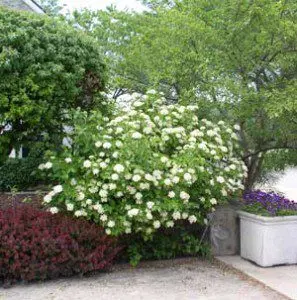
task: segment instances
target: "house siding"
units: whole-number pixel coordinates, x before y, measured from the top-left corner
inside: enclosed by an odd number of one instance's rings
[[[33,12],[32,8],[31,8],[25,3],[21,0],[0,0],[0,6],[4,6],[9,7],[13,9],[20,10],[30,11]]]

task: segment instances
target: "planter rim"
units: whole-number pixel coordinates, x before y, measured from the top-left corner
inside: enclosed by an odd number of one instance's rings
[[[239,210],[237,212],[240,218],[250,220],[259,223],[270,224],[289,223],[297,223],[297,215],[291,216],[270,216],[272,217],[262,216],[258,215],[249,213],[244,211]]]

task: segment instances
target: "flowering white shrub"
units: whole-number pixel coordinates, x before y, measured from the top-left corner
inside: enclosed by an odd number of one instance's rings
[[[203,223],[208,212],[214,210],[215,206],[243,188],[241,181],[246,172],[243,162],[238,159],[237,134],[222,121],[216,124],[204,119],[199,120],[196,115],[197,106],[165,105],[163,100],[151,101],[146,97],[137,99],[130,109],[125,108],[110,119],[102,117],[95,112],[90,116],[80,112],[76,119],[76,125],[71,136],[72,142],[71,148],[65,148],[64,152],[51,157],[41,168],[51,172],[51,177],[59,183],[43,199],[51,212],[68,211],[77,217],[85,217],[101,224],[108,234],[118,235],[124,233],[138,232],[148,236],[161,227],[172,227],[180,220],[187,220],[191,223]]]

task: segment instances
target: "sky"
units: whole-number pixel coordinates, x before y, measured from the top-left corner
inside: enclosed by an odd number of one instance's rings
[[[107,6],[113,4],[117,6],[117,8],[122,9],[129,8],[127,9],[132,9],[137,11],[141,11],[144,7],[136,0],[73,0],[60,0],[61,5],[62,4],[66,4],[68,9],[71,10],[83,8],[89,8],[95,10],[99,9],[103,9]]]

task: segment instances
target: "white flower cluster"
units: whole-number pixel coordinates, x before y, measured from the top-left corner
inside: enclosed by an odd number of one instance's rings
[[[56,177],[61,175],[61,185],[55,186],[51,192],[43,198],[53,213],[62,210],[72,211],[75,217],[87,217],[100,223],[109,235],[136,232],[149,235],[161,227],[172,227],[181,220],[187,220],[191,223],[205,223],[205,217],[208,212],[214,209],[215,205],[233,193],[243,188],[242,180],[246,173],[246,169],[242,161],[238,159],[237,134],[222,121],[216,124],[196,116],[197,106],[165,105],[162,99],[151,102],[148,97],[136,99],[131,109],[124,109],[112,118],[103,118],[94,132],[90,125],[90,135],[94,139],[85,136],[85,131],[77,131],[73,136],[72,150],[42,166],[42,169],[50,169],[52,163],[61,165],[61,174],[55,174]],[[80,154],[81,144],[90,148],[90,155],[86,157],[85,150]],[[65,174],[69,174],[69,178],[65,180]]]

